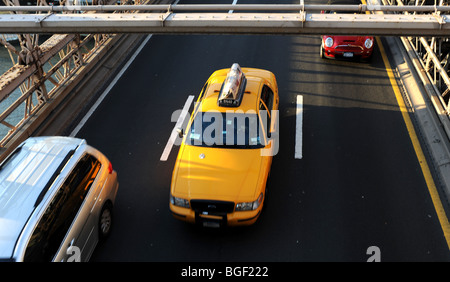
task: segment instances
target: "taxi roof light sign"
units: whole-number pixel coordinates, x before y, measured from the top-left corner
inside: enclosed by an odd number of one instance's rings
[[[241,103],[246,84],[246,80],[245,76],[240,67],[238,63],[234,63],[229,71],[220,91],[218,98],[218,105],[224,107],[238,107]]]

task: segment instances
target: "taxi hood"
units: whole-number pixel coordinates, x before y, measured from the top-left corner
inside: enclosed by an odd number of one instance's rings
[[[256,197],[259,178],[262,161],[261,150],[257,149],[230,149],[195,146],[185,146],[181,152],[179,158],[175,167],[172,182],[172,192],[174,196],[192,199],[205,199],[231,201],[253,201]]]

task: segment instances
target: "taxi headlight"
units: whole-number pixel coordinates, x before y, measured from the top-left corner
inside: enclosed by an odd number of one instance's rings
[[[369,49],[373,46],[373,42],[372,40],[368,38],[368,39],[365,40],[364,46],[368,49]]]
[[[324,42],[324,45],[329,48],[333,46],[333,42],[334,43],[332,38],[331,37],[327,37]]]
[[[171,194],[170,197],[170,203],[173,205],[186,208],[190,208],[189,201],[189,200],[172,196]]]
[[[238,211],[248,211],[255,210],[261,205],[263,198],[263,193],[261,193],[258,198],[258,199],[252,202],[241,202],[236,204],[236,206],[235,210]]]

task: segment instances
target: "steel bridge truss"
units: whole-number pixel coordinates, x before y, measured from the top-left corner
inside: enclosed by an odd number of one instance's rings
[[[25,130],[24,125],[33,119],[37,119],[42,108],[50,102],[63,99],[60,93],[64,87],[72,82],[80,70],[90,64],[94,64],[101,49],[114,40],[115,34],[82,34],[78,33],[46,35],[43,41],[39,34],[21,33],[17,34],[18,44],[13,44],[8,41],[5,35],[0,33],[0,42],[9,52],[13,66],[0,76],[0,148],[4,147],[20,130]],[[3,0],[6,6],[0,6],[0,8],[9,9],[9,14],[0,16],[26,16],[30,12],[20,11],[19,0]],[[36,6],[30,7],[50,7],[45,0],[37,0]],[[66,5],[66,0],[61,0],[60,6]],[[143,2],[137,2],[143,5],[149,1]],[[63,11],[65,14],[74,12]],[[37,15],[41,13],[36,11]]]
[[[321,34],[406,36],[407,40],[421,59],[421,64],[432,81],[437,94],[432,99],[438,113],[450,118],[450,81],[448,76],[450,45],[450,6],[443,0],[438,4],[424,2],[428,0],[389,0],[381,5],[377,4],[373,5],[162,5],[150,0],[134,1],[134,5],[124,1],[119,5],[107,5],[115,0],[94,0],[93,5],[80,6],[71,4],[65,0],[59,0],[59,5],[48,5],[46,0],[37,0],[36,6],[20,6],[18,0],[3,0],[6,6],[0,6],[0,34],[13,33],[18,35],[20,47],[15,47],[9,43],[0,35],[0,44],[7,48],[13,61],[13,67],[0,77],[0,123],[7,130],[0,129],[0,147],[4,146],[26,121],[34,117],[41,107],[54,97],[59,90],[109,38],[114,37],[116,33],[163,33],[274,34]],[[39,36],[43,33],[55,34],[39,45]],[[12,118],[18,111],[23,113],[19,122]],[[329,13],[325,11],[340,11],[344,13]],[[450,136],[450,126],[447,133]]]
[[[410,36],[401,38],[404,45],[407,50],[413,50],[419,62],[413,61],[420,78],[425,86],[427,93],[447,135],[450,139],[450,80],[449,76],[450,54],[450,33],[443,36],[438,35],[434,36],[418,37]],[[387,6],[402,7],[422,7],[435,3],[430,3],[430,0],[383,0],[383,4]],[[439,0],[437,7],[448,7],[449,0]],[[409,15],[407,14],[417,15],[421,13],[420,11],[403,11],[402,14]],[[436,10],[435,14],[438,15],[449,12],[445,10],[440,11]]]

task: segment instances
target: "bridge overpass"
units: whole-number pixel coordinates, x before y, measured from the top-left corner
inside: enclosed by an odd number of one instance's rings
[[[367,251],[370,246],[378,246],[384,261],[449,261],[446,183],[444,169],[448,167],[444,153],[448,139],[435,106],[441,99],[437,96],[428,96],[427,91],[440,85],[421,82],[431,79],[428,74],[414,71],[414,64],[420,64],[407,55],[419,50],[420,39],[406,42],[412,48],[406,50],[401,39],[390,37],[377,38],[374,59],[369,63],[324,60],[319,57],[320,36],[316,35],[135,35],[128,35],[128,41],[115,41],[108,48],[110,54],[99,59],[81,84],[76,83],[68,90],[77,92],[77,96],[61,98],[65,108],[54,106],[34,130],[27,131],[22,127],[23,134],[72,135],[83,138],[106,154],[119,174],[121,186],[116,207],[114,232],[107,242],[98,248],[92,260],[99,261],[364,261],[369,258]],[[256,225],[246,229],[205,230],[186,225],[173,219],[168,208],[169,185],[177,150],[175,145],[165,162],[160,159],[175,124],[171,114],[185,105],[189,95],[197,95],[206,79],[214,70],[228,66],[237,61],[242,65],[269,69],[277,75],[280,91],[280,153],[275,157],[272,169],[268,207]],[[296,117],[299,96],[302,97],[302,159],[295,159],[295,138],[298,126]],[[6,152],[9,143],[21,134],[15,134],[3,145]],[[299,1],[266,1],[293,5]],[[194,4],[200,1],[181,0],[178,4]],[[232,0],[221,0],[219,4],[232,4]],[[433,66],[431,55],[424,63]],[[63,37],[68,43],[78,39]],[[321,0],[308,2],[321,5]],[[252,5],[260,1],[244,1]]]

